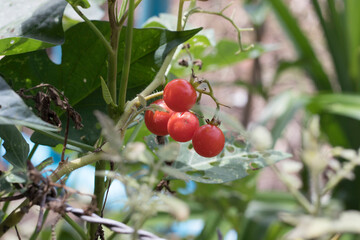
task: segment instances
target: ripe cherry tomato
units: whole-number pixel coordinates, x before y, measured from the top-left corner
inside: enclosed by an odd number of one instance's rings
[[[199,121],[197,117],[192,113],[188,112],[175,112],[170,118],[168,122],[168,131],[170,136],[175,140],[179,142],[186,142],[191,140],[193,136],[195,131],[199,128]]]
[[[154,112],[148,109],[145,113],[145,123],[150,132],[151,132],[156,135],[160,136],[164,136],[168,134],[167,126],[169,118],[170,118],[173,113],[173,112],[165,103],[163,99],[160,99],[155,101],[152,103],[160,106],[166,110],[167,110],[167,112],[157,111]]]
[[[197,131],[195,132],[192,140],[193,146],[196,152],[200,155],[204,157],[213,157],[217,155],[221,152],[224,147],[225,142],[225,138],[223,132],[217,126],[209,124],[206,124],[197,129]]]
[[[179,112],[183,112],[187,111],[192,108],[195,103],[196,103],[197,95],[195,90],[193,86],[187,81],[183,79],[176,79],[171,81],[165,86],[163,96],[165,102],[168,106],[170,108],[174,111]]]

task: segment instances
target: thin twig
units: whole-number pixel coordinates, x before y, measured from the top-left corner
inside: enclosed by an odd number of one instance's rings
[[[15,224],[15,229],[18,239],[21,240],[21,237],[18,230],[16,225]]]

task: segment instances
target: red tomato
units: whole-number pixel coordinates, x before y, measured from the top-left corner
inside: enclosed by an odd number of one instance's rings
[[[187,81],[183,79],[176,79],[171,81],[165,86],[163,96],[165,102],[168,106],[170,108],[174,111],[179,112],[183,112],[187,111],[192,108],[195,103],[196,103],[197,97],[196,91],[192,85]]]
[[[204,157],[212,157],[216,156],[223,150],[225,142],[225,138],[223,133],[221,129],[214,125],[208,124],[206,124],[197,129],[192,139],[193,146],[196,152],[200,155]]]
[[[189,112],[175,112],[171,117],[168,122],[168,131],[170,136],[175,140],[179,142],[186,142],[191,140],[193,136],[195,131],[199,128],[199,121],[197,117],[193,114]]]
[[[154,101],[153,104],[156,104],[167,110],[167,112],[157,111],[154,112],[148,109],[145,113],[145,124],[149,131],[156,135],[160,136],[164,136],[168,134],[167,126],[169,118],[170,118],[173,113],[173,112],[165,103],[163,99],[161,99]]]

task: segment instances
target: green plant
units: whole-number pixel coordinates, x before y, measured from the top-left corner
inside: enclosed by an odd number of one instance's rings
[[[205,95],[209,96],[216,102],[215,116],[225,123],[231,123],[225,135],[225,148],[222,155],[205,159],[194,152],[189,143],[176,143],[151,135],[143,125],[143,114],[147,111],[155,111],[154,116],[164,109],[147,103],[163,93],[155,91],[161,88],[166,79],[177,73],[178,61],[182,56],[174,54],[178,46],[191,44],[197,38],[209,43],[207,38],[198,33],[201,29],[184,30],[186,22],[191,15],[197,13],[208,13],[196,7],[196,1],[179,0],[179,4],[176,31],[157,28],[134,29],[134,10],[142,0],[107,0],[109,21],[90,21],[80,10],[90,6],[86,0],[67,1],[84,22],[69,21],[74,25],[63,31],[62,26],[63,12],[67,2],[60,0],[52,1],[46,0],[36,1],[30,0],[16,4],[0,3],[1,8],[6,15],[25,15],[7,26],[1,25],[0,54],[5,55],[0,61],[0,137],[7,152],[4,158],[11,164],[11,168],[0,172],[0,197],[5,203],[0,212],[0,236],[4,236],[10,228],[15,230],[26,213],[35,205],[40,205],[37,225],[30,239],[36,239],[52,231],[63,239],[71,236],[66,227],[55,230],[56,221],[51,230],[43,226],[50,209],[58,215],[57,221],[63,219],[84,239],[94,239],[100,237],[115,238],[101,228],[107,226],[114,230],[101,216],[111,214],[104,211],[111,183],[118,180],[124,185],[127,196],[126,206],[117,218],[131,225],[131,230],[117,231],[122,234],[130,234],[132,239],[143,238],[151,234],[140,230],[160,212],[168,213],[173,219],[184,220],[189,216],[189,206],[180,199],[169,194],[181,187],[175,181],[193,180],[200,183],[217,184],[227,183],[247,176],[257,169],[287,158],[291,155],[272,150],[254,152],[244,137],[238,123],[220,111],[220,102],[216,99],[209,80],[201,80],[207,89],[197,86],[198,98]],[[94,182],[94,192],[89,197],[90,203],[82,213],[66,205],[70,195],[82,195],[82,193],[65,185],[67,178],[75,170],[88,165],[94,165],[96,172],[94,179],[85,179]],[[39,145],[56,146],[61,143],[62,158],[48,177],[42,176],[44,169],[51,161],[47,158],[33,166],[33,157]],[[229,57],[238,52],[229,62],[217,64],[218,68],[249,58],[251,54],[244,51],[241,40],[241,32],[250,29],[241,29],[234,25],[238,33],[238,41],[226,41],[218,44],[220,49],[225,47]],[[51,62],[45,49],[62,43],[62,62],[58,65]],[[35,144],[31,151],[16,125],[29,127],[33,131],[31,139]],[[85,228],[67,215],[67,211],[90,221]],[[26,198],[10,212],[8,206],[11,200]],[[204,66],[218,60],[220,56],[204,57]],[[76,152],[77,157],[70,160],[64,155],[68,149]],[[257,54],[265,52],[265,47],[256,46]],[[83,217],[92,213],[99,215],[95,219]],[[184,13],[184,2],[190,2],[189,9]],[[189,51],[192,56],[196,52],[185,48],[179,54]],[[193,209],[195,214],[207,211]],[[220,16],[234,23],[221,12]],[[194,69],[191,65],[185,72]],[[236,182],[235,187],[243,186]],[[81,130],[74,129],[83,125]],[[31,111],[28,106],[37,111]]]

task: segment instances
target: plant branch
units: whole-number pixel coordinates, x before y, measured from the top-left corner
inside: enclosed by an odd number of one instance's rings
[[[278,177],[285,185],[290,192],[295,198],[298,202],[308,213],[313,214],[314,211],[313,207],[310,202],[306,199],[302,193],[298,191],[286,177],[286,176],[283,175],[276,166],[277,165],[271,165],[271,167]]]
[[[129,13],[127,10],[123,15],[120,16],[120,19],[117,25],[119,26],[123,26],[123,24],[124,24],[127,17]],[[138,5],[143,1],[141,0],[136,0],[135,5],[135,9],[136,9]]]
[[[246,31],[253,31],[253,28],[239,28],[232,19],[223,14],[223,11],[230,6],[227,6],[219,12],[215,12],[203,10],[199,8],[195,8],[191,10],[187,13],[186,20],[187,22],[187,20],[191,14],[198,13],[208,14],[222,17],[223,18],[232,24],[232,26],[236,29],[237,33],[238,43],[240,48],[239,53],[245,51],[246,51],[254,47],[253,44],[245,48],[243,47],[242,42],[241,32]]]
[[[128,17],[127,30],[126,37],[125,50],[123,66],[121,80],[119,92],[119,100],[118,102],[121,113],[124,109],[125,104],[126,100],[126,94],[129,76],[130,71],[131,59],[131,55],[133,36],[134,14],[135,8],[134,1],[136,0],[129,0],[129,6],[128,10],[129,14]]]
[[[88,238],[86,234],[83,230],[79,225],[80,224],[78,224],[66,214],[64,214],[63,217],[66,222],[81,236],[81,239],[85,240],[89,239]]]
[[[338,171],[337,171],[336,175],[331,178],[327,183],[323,189],[321,193],[321,196],[323,196],[326,194],[336,186],[338,185],[341,180],[342,180],[347,176],[354,170],[357,165],[359,165],[359,161],[352,160],[349,162],[345,163],[342,169]]]
[[[82,167],[96,162],[102,159],[102,154],[100,153],[92,153],[76,159],[75,159],[64,164],[58,167],[50,176],[51,181],[55,182],[61,178],[63,176],[77,169]],[[106,149],[108,145],[106,143],[103,147],[103,149]]]
[[[78,8],[77,6],[71,5],[72,7],[75,11],[88,25],[98,37],[101,41],[105,47],[109,54],[111,54],[113,50],[112,49],[108,41],[101,32],[94,24],[94,23],[89,20]]]

